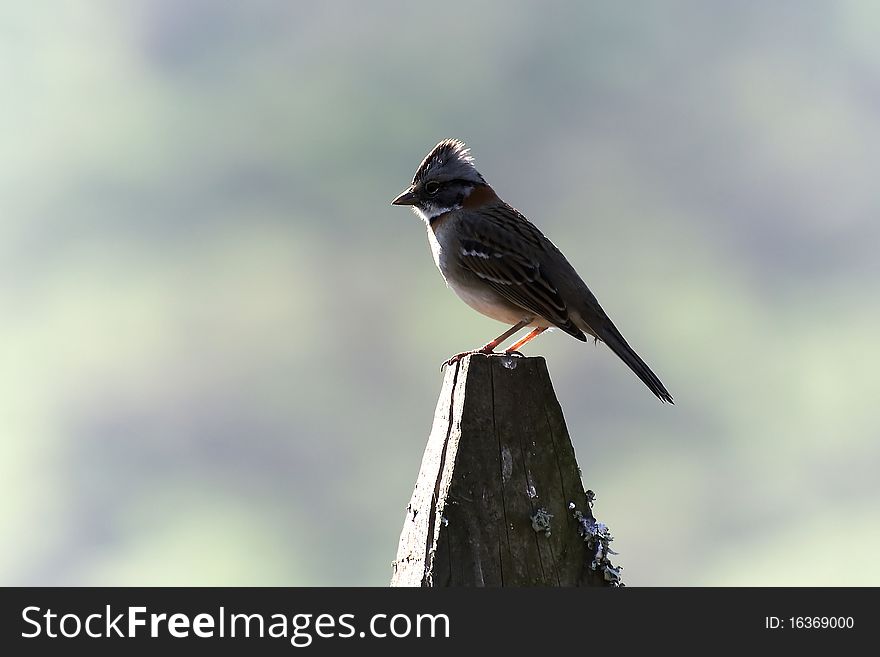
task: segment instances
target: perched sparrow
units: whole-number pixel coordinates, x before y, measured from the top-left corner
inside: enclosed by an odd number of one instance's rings
[[[435,146],[417,169],[410,187],[392,201],[392,205],[408,205],[425,221],[430,244],[436,264],[447,284],[465,303],[486,316],[513,325],[510,329],[477,350],[456,355],[446,363],[451,363],[470,353],[492,353],[497,346],[525,327],[535,327],[530,333],[510,347],[505,353],[512,353],[548,328],[557,327],[579,340],[587,341],[585,333],[606,343],[661,401],[673,403],[673,399],[658,378],[627,343],[586,285],[558,248],[518,211],[499,198],[476,169],[468,148],[459,140],[444,140]]]

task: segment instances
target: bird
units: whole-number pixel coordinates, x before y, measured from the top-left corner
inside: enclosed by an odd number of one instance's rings
[[[673,398],[660,380],[629,344],[602,308],[594,295],[560,250],[524,215],[500,198],[477,169],[469,148],[459,139],[443,139],[427,154],[417,169],[408,188],[391,201],[392,206],[409,206],[425,223],[434,261],[446,283],[467,305],[484,315],[512,326],[499,336],[477,349],[456,354],[443,365],[449,365],[470,354],[494,354],[497,347],[524,328],[534,329],[502,353],[519,354],[519,349],[548,329],[557,328],[585,343],[589,336],[606,344],[662,402],[674,403]]]

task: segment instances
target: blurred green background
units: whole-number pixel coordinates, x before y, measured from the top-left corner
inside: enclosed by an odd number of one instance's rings
[[[526,349],[546,356],[599,518],[610,524],[629,585],[880,585],[880,345],[880,38],[880,6],[873,2],[323,2],[107,1],[3,3],[0,9],[0,481],[0,583],[34,585],[385,585],[442,380],[437,367],[449,354],[484,343],[503,328],[470,310],[445,289],[430,257],[422,223],[408,211],[388,206],[436,140],[454,136],[468,141],[487,180],[561,246],[621,329],[675,395],[677,406],[664,408],[605,347],[580,344],[557,331]]]

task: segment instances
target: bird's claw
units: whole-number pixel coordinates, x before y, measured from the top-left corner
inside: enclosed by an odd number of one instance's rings
[[[513,350],[509,350],[499,353],[495,352],[484,347],[485,348],[460,353],[453,356],[441,364],[440,372],[444,372],[447,367],[456,363],[466,356],[480,354],[491,356],[513,356],[523,358],[526,356],[519,351]]]
[[[491,355],[495,355],[493,351],[489,350],[484,347],[484,348],[463,352],[457,354],[442,363],[440,370],[442,373],[445,369],[445,368],[456,363],[466,356],[477,354]]]

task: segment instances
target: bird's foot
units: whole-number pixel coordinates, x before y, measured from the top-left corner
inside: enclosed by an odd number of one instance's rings
[[[507,350],[502,353],[504,354],[500,354],[498,355],[511,356],[516,356],[518,357],[525,358],[525,355],[520,352],[521,351],[513,350]]]
[[[494,355],[493,347],[487,345],[479,349],[459,353],[444,361],[440,368],[442,373],[445,369],[445,368],[456,363],[466,356],[477,354]]]

